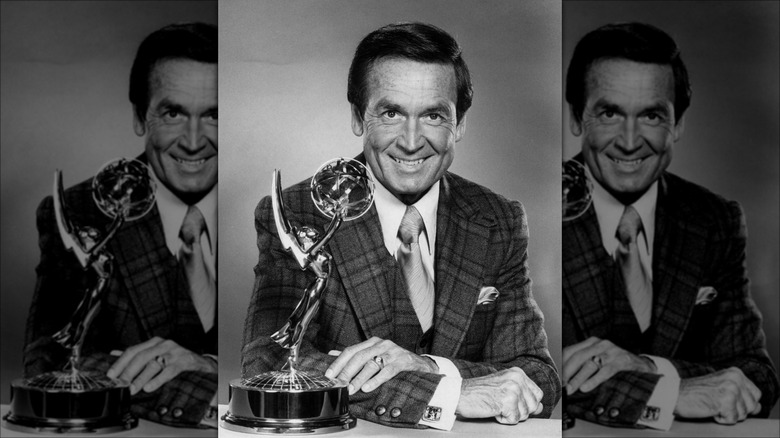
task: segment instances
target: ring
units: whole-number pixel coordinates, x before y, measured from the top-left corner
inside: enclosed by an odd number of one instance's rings
[[[591,361],[595,363],[596,366],[600,369],[602,366],[602,358],[598,355],[594,355],[591,359]]]
[[[384,368],[384,359],[380,356],[374,356],[373,361],[375,363],[378,365],[380,370]]]
[[[155,357],[155,361],[163,368],[165,368],[167,364],[166,361],[165,357],[161,355]]]

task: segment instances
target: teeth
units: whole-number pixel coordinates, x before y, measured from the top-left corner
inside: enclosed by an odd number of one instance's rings
[[[176,157],[174,157],[175,161],[176,161],[182,164],[191,165],[199,165],[205,163],[206,159],[192,160],[187,160]]]
[[[616,158],[612,158],[612,160],[618,164],[629,165],[636,165],[642,162],[642,159],[628,160],[621,160]]]
[[[419,164],[423,162],[424,160],[425,159],[411,160],[404,160],[396,158],[393,158],[397,163],[402,164],[409,166],[414,166]]]

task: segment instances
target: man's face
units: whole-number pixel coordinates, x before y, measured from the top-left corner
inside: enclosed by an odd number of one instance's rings
[[[456,119],[457,90],[454,69],[451,65],[424,63],[402,59],[381,59],[372,65],[367,78],[368,93],[366,111],[362,116],[354,105],[352,111],[352,125],[355,135],[364,135],[364,153],[367,162],[378,181],[399,199],[408,204],[416,202],[440,179],[452,163],[454,155],[454,144],[461,139],[466,123]]]
[[[674,108],[674,80],[671,66],[665,65],[639,63],[623,59],[610,59],[597,62],[590,68],[586,78],[586,100],[581,123],[572,120],[571,128],[574,135],[582,135],[582,152],[586,163],[595,179],[620,201],[627,204],[632,203],[643,194],[670,164],[672,156],[672,146],[679,138],[682,132],[682,123],[676,123]]]
[[[149,104],[144,124],[136,118],[134,122],[135,130],[138,135],[145,135],[145,151],[150,165],[161,182],[188,205],[197,202],[213,188],[217,181],[217,65],[181,59],[158,62],[150,74]]]

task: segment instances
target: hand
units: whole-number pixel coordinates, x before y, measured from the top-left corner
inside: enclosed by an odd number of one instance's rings
[[[761,409],[759,401],[761,397],[761,392],[751,380],[745,376],[741,369],[734,367],[726,369],[702,376],[684,379],[681,381],[679,397],[674,411],[675,415],[686,418],[706,418],[713,417],[716,422],[723,424],[734,424],[745,419],[750,414],[757,415]]]
[[[131,395],[137,394],[142,388],[145,392],[152,392],[184,371],[192,371],[217,372],[217,368],[213,361],[182,347],[175,342],[158,337],[154,337],[144,342],[127,348],[107,372],[108,378],[118,378],[131,383],[130,387]]]
[[[570,395],[578,390],[588,392],[594,389],[620,371],[639,371],[653,373],[657,371],[655,365],[651,359],[631,353],[617,346],[609,340],[602,340],[595,337],[591,337],[584,341],[564,348],[563,353],[563,381],[566,386],[567,395]]]
[[[461,393],[456,410],[457,414],[467,418],[482,418],[495,417],[498,422],[505,424],[516,424],[521,421],[525,421],[531,414],[536,415],[542,413],[543,407],[541,400],[544,392],[517,366],[485,376],[463,380]]]
[[[339,356],[326,371],[325,376],[331,378],[335,378],[349,382],[348,389],[350,396],[359,390],[371,392],[402,371],[416,371],[434,373],[438,373],[438,367],[432,359],[420,356],[405,349],[388,340],[373,337],[365,341],[346,348],[342,352],[332,351],[328,354]],[[383,367],[374,361],[374,357],[381,357],[384,364]]]

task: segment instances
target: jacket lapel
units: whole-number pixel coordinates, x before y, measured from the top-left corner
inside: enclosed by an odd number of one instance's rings
[[[687,328],[694,306],[699,287],[702,283],[701,255],[706,254],[707,230],[706,224],[710,219],[705,217],[692,210],[686,202],[676,197],[674,187],[669,188],[669,178],[662,177],[660,181],[656,217],[656,237],[654,245],[653,266],[653,323],[655,330],[651,351],[660,356],[673,357]]]
[[[394,259],[389,254],[384,244],[376,209],[373,205],[365,215],[357,219],[343,223],[327,246],[333,256],[338,279],[330,279],[343,282],[346,295],[352,306],[366,338],[373,336],[388,339],[392,337],[393,325],[393,306],[392,291],[397,287],[398,277]]]
[[[495,225],[495,219],[481,214],[479,210],[465,200],[456,181],[447,174],[442,180],[437,216],[437,229],[435,265],[436,278],[435,283],[436,296],[434,322],[434,332],[432,354],[448,357],[454,357],[461,345],[471,322],[476,307],[480,289],[483,285],[483,272],[488,248],[489,228]]]
[[[174,292],[177,282],[175,276],[180,274],[176,261],[165,243],[159,212],[156,205],[147,215],[137,220],[125,223],[116,234],[109,244],[109,250],[115,259],[115,267],[140,320],[143,329],[147,335],[170,336],[174,332],[177,312]]]

